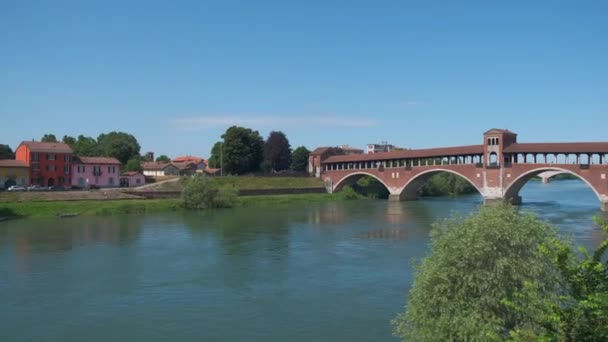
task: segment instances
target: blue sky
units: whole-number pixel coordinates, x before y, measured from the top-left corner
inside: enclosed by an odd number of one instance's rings
[[[507,128],[519,133],[519,141],[608,141],[608,1],[338,1],[32,1],[0,0],[0,142],[15,148],[21,140],[38,139],[45,133],[96,136],[100,133],[119,129],[136,135],[143,150],[172,156],[190,154],[207,157],[213,144],[231,124],[254,128],[266,137],[271,130],[282,130],[289,137],[292,147],[348,144],[362,148],[367,143],[385,140],[402,147],[419,148],[482,143],[481,133],[492,127]]]

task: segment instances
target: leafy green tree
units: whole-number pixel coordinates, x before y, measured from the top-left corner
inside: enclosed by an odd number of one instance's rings
[[[291,161],[291,148],[288,140],[285,134],[280,131],[271,131],[264,145],[263,150],[264,156],[264,160],[269,163],[271,170],[276,171],[281,171],[286,170],[290,167]]]
[[[62,142],[68,145],[74,150],[76,143],[76,139],[73,137],[66,135],[64,135],[62,139]]]
[[[53,134],[44,134],[44,135],[41,139],[42,142],[58,142],[56,136]]]
[[[222,159],[221,161],[222,155],[222,146],[223,142],[221,141],[217,141],[213,146],[211,152],[211,154],[208,160],[208,166],[214,168],[219,168],[221,167]]]
[[[0,159],[13,159],[15,158],[15,154],[9,145],[4,144],[0,144]]]
[[[560,272],[561,276],[559,283],[563,285],[561,289],[548,297],[542,292],[545,282],[527,282],[512,300],[503,300],[506,304],[521,314],[532,318],[534,325],[513,331],[510,339],[518,341],[558,340],[571,341],[608,341],[608,260],[606,253],[608,246],[608,239],[604,239],[594,253],[590,253],[586,248],[580,247],[576,251],[571,245],[560,240],[555,240],[551,248],[540,249]],[[596,222],[608,234],[608,223],[596,217]]]
[[[128,160],[124,167],[124,171],[135,171],[142,172],[143,170],[142,165],[141,167],[141,162],[139,158],[133,158],[129,160]]]
[[[156,162],[168,163],[172,161],[171,160],[168,156],[164,155],[162,155],[156,158]]]
[[[196,174],[190,181],[186,182],[183,190],[182,191],[182,199],[184,207],[191,209],[223,208],[232,207],[236,199],[236,192],[232,189],[225,188],[220,188],[215,180],[211,177],[199,174]]]
[[[98,138],[97,137],[98,150],[102,155],[116,158],[123,164],[127,163],[131,159],[135,157],[139,157],[140,150],[140,146],[136,138],[132,135],[127,133],[114,131],[107,134],[100,134]]]
[[[371,198],[381,198],[385,199],[389,197],[390,193],[386,186],[376,179],[376,178],[368,176],[362,176],[357,182],[354,188],[361,194],[366,197]]]
[[[301,146],[297,148],[292,152],[291,161],[291,169],[295,171],[303,172],[307,170],[308,162],[310,152],[305,146]]]
[[[559,241],[556,229],[530,214],[519,214],[512,206],[506,206],[482,207],[479,212],[464,219],[449,219],[435,226],[431,236],[430,254],[418,265],[413,285],[410,291],[406,311],[394,320],[395,332],[405,340],[424,341],[482,341],[506,339],[522,329],[534,333],[540,333],[545,329],[535,324],[535,319],[514,309],[509,304],[518,298],[518,292],[528,283],[539,284],[537,295],[544,299],[560,290],[559,272],[541,250],[553,248],[555,241]]]
[[[263,159],[263,148],[264,142],[258,132],[250,129],[236,126],[232,126],[222,135],[223,143],[221,148],[223,156],[223,167],[227,174],[243,174],[257,171]]]
[[[97,141],[91,137],[87,137],[83,135],[79,135],[76,140],[72,137],[68,136],[64,136],[63,141],[71,147],[75,155],[82,156],[99,156]]]
[[[469,181],[455,174],[448,172],[441,172],[430,177],[428,181],[423,185],[419,192],[422,196],[455,196],[465,194],[477,193],[477,191],[473,185],[471,185]]]

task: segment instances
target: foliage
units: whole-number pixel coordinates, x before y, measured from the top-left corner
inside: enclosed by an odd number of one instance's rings
[[[458,195],[476,193],[477,191],[473,185],[471,185],[469,181],[455,174],[448,172],[442,172],[431,176],[419,191],[422,196],[454,196]]]
[[[350,186],[344,186],[344,187],[340,193],[342,198],[346,200],[354,200],[361,199],[364,197],[363,196],[359,194]]]
[[[520,329],[512,333],[511,339],[519,341],[530,340],[602,341],[608,341],[608,261],[606,257],[606,251],[608,247],[608,238],[604,240],[593,254],[583,247],[578,248],[578,253],[568,244],[558,240],[553,241],[553,249],[546,248],[542,250],[560,272],[561,276],[560,283],[564,285],[561,291],[550,296],[546,296],[539,290],[543,284],[533,282],[527,283],[514,299],[504,302],[518,312],[533,319],[535,326]],[[608,222],[596,218],[596,222],[608,233]]]
[[[142,172],[143,170],[142,165],[141,167],[141,162],[139,158],[133,158],[129,160],[128,160],[124,167],[124,171],[135,171]]]
[[[263,148],[264,142],[258,132],[250,129],[236,126],[232,126],[222,135],[223,141],[223,146],[220,151],[223,152],[223,167],[225,172],[229,174],[243,174],[257,171],[263,159]]]
[[[466,340],[476,341],[499,340],[507,338],[514,332],[524,329],[532,333],[540,333],[544,328],[535,325],[534,319],[515,310],[507,303],[515,300],[518,292],[528,283],[536,284],[539,297],[544,298],[559,291],[558,271],[540,249],[550,250],[558,239],[556,229],[529,214],[520,214],[512,207],[504,205],[496,207],[484,207],[478,212],[464,219],[452,218],[435,225],[431,237],[430,254],[418,265],[413,285],[410,291],[405,313],[398,316],[393,322],[396,334],[407,340],[423,341]]]
[[[168,156],[164,155],[162,155],[156,158],[156,162],[168,163],[172,161],[171,160]]]
[[[269,163],[272,171],[281,171],[286,170],[290,167],[291,161],[291,148],[288,140],[285,134],[280,131],[271,131],[263,147],[264,160]]]
[[[74,150],[74,146],[76,145],[76,139],[73,137],[66,135],[64,135],[62,139],[62,142],[68,145]]]
[[[42,142],[59,142],[54,134],[44,134],[42,138],[41,139]]]
[[[116,158],[123,164],[127,163],[131,159],[139,156],[140,150],[140,146],[136,138],[132,135],[127,133],[114,131],[107,134],[100,134],[98,138],[97,137],[98,150],[102,155]]]
[[[218,141],[213,145],[208,162],[208,166],[212,168],[221,168],[222,160],[220,160],[224,157],[222,155],[223,151],[222,150],[222,146],[223,142],[222,141]]]
[[[15,158],[15,154],[9,145],[4,144],[0,144],[0,159],[13,159]]]
[[[305,146],[300,146],[293,151],[291,157],[291,170],[303,172],[307,170],[308,162],[310,152]]]
[[[357,182],[355,186],[357,190],[357,192],[368,198],[380,198],[384,199],[388,198],[390,194],[388,189],[379,181],[376,178],[368,176],[362,176]]]
[[[205,176],[197,173],[186,185],[182,192],[182,199],[184,207],[190,209],[223,208],[232,207],[236,200],[236,192],[234,189],[226,188],[220,188],[215,180],[211,177]]]
[[[272,169],[271,161],[265,160],[260,164],[260,171],[265,174],[271,173]]]

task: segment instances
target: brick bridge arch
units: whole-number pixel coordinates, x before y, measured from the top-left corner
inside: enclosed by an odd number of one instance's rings
[[[402,188],[399,193],[399,200],[414,200],[418,198],[418,192],[423,185],[433,176],[440,173],[445,172],[449,173],[454,174],[465,180],[476,189],[479,194],[483,195],[483,190],[476,184],[474,179],[469,179],[467,175],[464,174],[457,171],[446,168],[434,168],[427,170],[423,171],[412,177]]]
[[[390,187],[384,182],[382,178],[375,174],[368,172],[361,171],[355,172],[350,173],[339,179],[337,183],[333,184],[326,184],[327,189],[328,187],[328,192],[333,192],[342,190],[343,187],[347,185],[354,185],[358,180],[364,176],[368,176],[373,178],[377,180],[384,185],[386,189],[390,191]]]
[[[564,174],[564,173],[573,175],[587,184],[589,188],[591,188],[599,200],[602,201],[603,197],[594,184],[594,180],[588,174],[584,174],[577,170],[571,170],[563,168],[550,166],[544,166],[546,167],[541,167],[524,172],[517,177],[505,188],[504,197],[507,198],[520,200],[519,191],[533,178],[547,172],[551,172],[553,175]],[[591,179],[587,179],[588,176]]]

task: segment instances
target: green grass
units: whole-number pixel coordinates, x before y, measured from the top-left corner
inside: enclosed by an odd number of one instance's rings
[[[140,214],[177,211],[183,211],[188,210],[182,207],[180,199],[151,199],[149,200],[113,200],[95,201],[91,200],[79,201],[62,201],[28,202],[0,203],[0,217],[21,218],[27,217],[32,218],[55,217],[62,214],[95,215]],[[234,207],[268,207],[296,203],[304,204],[346,200],[350,199],[342,193],[328,194],[314,193],[312,194],[296,194],[238,197]]]
[[[320,178],[308,177],[265,177],[243,176],[227,176],[225,177],[214,177],[220,186],[228,186],[233,187],[239,190],[242,189],[273,189],[296,188],[316,188],[325,186]]]
[[[24,202],[6,203],[0,204],[0,217],[54,217],[63,214],[94,215],[107,215],[137,213],[162,212],[169,211],[181,210],[180,201],[177,199],[162,199],[160,200],[119,200],[97,201],[85,200],[87,201],[60,201],[38,202]]]

